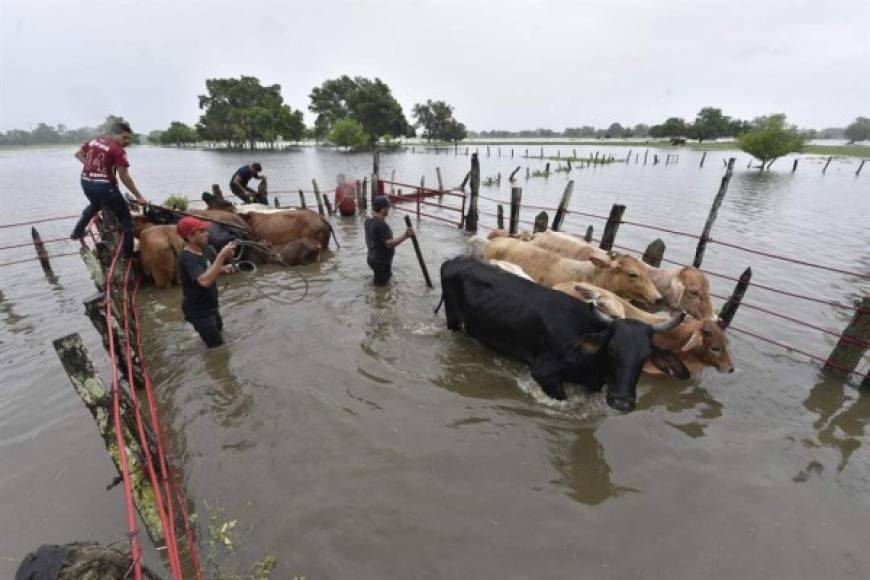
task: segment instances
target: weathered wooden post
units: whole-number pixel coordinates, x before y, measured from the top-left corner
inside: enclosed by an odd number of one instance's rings
[[[324,217],[324,201],[328,202],[328,201],[325,195],[321,196],[318,185],[316,179],[312,179],[312,183],[314,191],[315,199],[317,200],[318,208],[320,215]],[[332,215],[331,207],[326,206],[329,207],[328,215]]]
[[[528,180],[530,179],[530,169],[528,166],[526,169],[526,174],[525,179]]]
[[[718,320],[720,326],[725,329],[730,325],[742,301],[751,279],[752,273],[751,268],[748,267],[741,275],[732,294],[719,313]]]
[[[604,250],[611,250],[620,224],[622,216],[626,208],[626,206],[619,204],[614,204],[609,215],[599,247]]]
[[[515,149],[511,148],[511,157],[513,160],[514,156],[514,150]]]
[[[373,153],[373,166],[371,188],[371,192],[370,196],[373,203],[374,198],[379,195],[379,190],[378,185],[380,173],[380,151],[376,146]],[[365,191],[365,187],[364,185],[363,193]],[[365,198],[365,193],[363,194],[363,198]],[[390,180],[394,182],[394,179]]]
[[[822,172],[824,175],[830,163],[831,163],[833,156],[829,156],[825,165]]]
[[[665,249],[664,241],[659,238],[650,243],[647,247],[642,257],[642,261],[651,266],[656,268],[660,267]]]
[[[552,231],[558,231],[561,229],[573,191],[574,185],[574,181],[572,180],[568,182],[564,191],[552,223]]]
[[[597,150],[594,155],[593,164],[593,165],[597,165],[599,161],[599,153]]]
[[[472,232],[476,232],[478,223],[478,200],[480,181],[480,171],[478,158],[476,154],[471,157],[470,183],[471,197],[465,219],[465,231]]]
[[[512,235],[516,235],[518,231],[522,193],[522,188],[518,187],[511,187],[511,194],[510,218],[509,229],[509,233]]]
[[[707,153],[707,151],[704,151],[701,158],[699,166],[701,168],[703,168],[704,163]]]
[[[733,167],[736,159],[732,157],[728,161],[726,172],[721,181],[720,187],[715,197],[705,225],[696,248],[696,253],[693,262],[693,266],[699,268],[703,260],[705,249],[710,237],[711,230],[717,216],[718,210],[723,200],[728,188],[733,172]]]
[[[273,199],[273,205],[276,209],[280,208],[279,200],[277,194]]]
[[[304,193],[302,189],[299,189],[298,192],[300,203],[300,207],[303,209],[307,209],[306,201],[305,200]]]
[[[799,159],[796,158],[793,163],[792,173],[796,172],[797,166],[798,168],[798,163]]]
[[[224,197],[219,185],[217,184],[212,184],[212,194],[219,199],[223,201]]]
[[[487,157],[490,157],[490,146],[488,145],[487,144],[486,149]]]
[[[592,242],[593,238],[593,226],[589,224],[586,231],[584,236],[584,240],[587,242]]]
[[[543,159],[544,155],[544,151],[542,145],[540,148],[540,158]]]
[[[322,199],[325,206],[328,214],[329,216],[333,216],[334,215],[334,211],[331,203],[326,193],[322,194]]]
[[[417,193],[416,198],[416,216],[418,220],[420,219],[421,207],[421,198],[423,195],[425,184],[425,176],[421,176],[420,187]]]
[[[521,167],[522,166],[517,166],[515,170],[512,171],[509,177],[509,182],[513,183],[515,179],[516,174],[520,171]]]
[[[496,215],[497,222],[497,227],[500,229],[504,229],[504,209],[502,204],[497,204],[497,217]]]
[[[649,149],[645,150],[644,159],[644,167],[647,163],[648,153]]]
[[[524,158],[528,158],[529,157],[529,153],[527,148],[525,149]]]
[[[427,285],[430,289],[434,287],[432,283],[424,260],[422,254],[419,243],[416,236],[416,233],[411,235],[411,239],[416,255]],[[412,227],[410,216],[406,214],[404,217],[407,229]]]
[[[864,160],[862,160],[855,174],[856,176],[860,175],[860,173],[866,161],[866,159]]]
[[[315,200],[317,204],[318,208],[318,212],[321,217],[325,216],[324,209],[321,197],[316,191],[315,193]],[[302,192],[302,190],[300,190],[300,195]]]
[[[368,190],[368,177],[364,177],[362,181],[362,186],[361,190],[358,190],[359,196],[358,204],[361,210],[367,210],[367,202],[368,196],[365,194]],[[373,177],[375,177],[375,181],[373,183],[373,190],[377,192],[377,179],[376,174],[373,174]]]
[[[535,219],[533,228],[533,232],[543,232],[547,230],[549,219],[548,215],[546,211],[542,211],[538,213]]]
[[[36,253],[42,268],[45,274],[53,274],[53,272],[49,261],[49,257],[45,249],[44,243],[35,227],[32,227],[31,234]]]
[[[556,159],[559,160],[560,160],[561,152],[560,150],[557,150]]]
[[[440,167],[436,167],[436,175],[438,183],[439,195],[439,204],[443,198],[444,189],[443,184],[442,176],[441,172]]]
[[[653,159],[653,165],[657,165],[659,163],[659,159],[657,154],[654,154]]]
[[[572,149],[573,159],[576,160],[577,158],[577,156],[576,149]]]
[[[498,147],[498,157],[501,157],[501,149],[502,148]]]
[[[841,367],[853,371],[862,358],[870,343],[870,296],[865,296],[860,303],[856,303],[857,310],[829,356],[824,368],[828,371],[838,370],[843,371]],[[863,384],[867,384],[866,377]]]
[[[627,155],[626,158],[625,163],[627,164],[630,162],[632,150],[629,150]]]
[[[467,146],[465,149],[465,155],[468,156],[469,154],[469,149]]]

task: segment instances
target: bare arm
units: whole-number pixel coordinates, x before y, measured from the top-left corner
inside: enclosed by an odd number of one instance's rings
[[[146,203],[147,201],[141,194],[129,174],[127,167],[118,167],[117,169],[120,180],[141,203]]]
[[[223,269],[226,261],[233,253],[236,246],[232,243],[227,243],[217,255],[214,261],[204,273],[197,278],[197,283],[204,287],[208,287],[212,285],[222,273],[224,273]]]
[[[242,184],[240,177],[237,175],[234,177],[232,182],[236,185],[241,189],[245,190],[254,195],[258,194],[257,193],[257,192],[248,186]]]
[[[392,238],[384,242],[387,248],[393,248],[397,246],[406,240],[410,238],[413,234],[413,228],[407,228],[403,235],[397,238]]]
[[[84,165],[86,158],[85,154],[79,148],[74,155],[76,159],[77,159]]]

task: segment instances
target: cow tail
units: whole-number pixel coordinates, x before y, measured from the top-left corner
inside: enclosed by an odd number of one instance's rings
[[[340,249],[340,245],[338,241],[335,233],[333,228],[329,222],[325,218],[321,217],[322,220],[326,225],[328,227],[333,239],[335,240],[335,242],[337,249]]]
[[[441,297],[439,301],[434,310],[434,314],[438,315],[437,314],[441,307],[444,302],[444,294],[442,291]]]

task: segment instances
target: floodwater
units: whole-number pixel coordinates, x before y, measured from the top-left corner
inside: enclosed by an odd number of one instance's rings
[[[319,267],[261,269],[256,277],[231,276],[219,282],[228,346],[208,352],[179,314],[179,290],[145,290],[141,298],[147,356],[186,493],[198,512],[201,538],[210,514],[237,521],[234,550],[217,550],[213,559],[225,569],[241,571],[268,554],[278,558],[274,578],[780,578],[866,578],[870,573],[867,514],[870,503],[870,398],[853,384],[826,377],[806,357],[731,331],[735,374],[723,375],[711,370],[687,382],[641,379],[637,411],[624,416],[608,409],[601,394],[576,389],[565,405],[545,401],[525,367],[445,328],[443,316],[435,316],[439,263],[463,250],[465,235],[445,223],[425,219],[416,227],[436,290],[426,290],[410,243],[397,248],[394,284],[384,291],[370,286],[360,219],[333,218],[341,247]],[[43,543],[123,540],[126,529],[121,487],[105,491],[115,473],[88,412],[72,390],[50,343],[69,332],[80,332],[105,378],[107,358],[80,304],[94,289],[78,257],[54,259],[55,277],[46,278],[36,262],[0,268],[0,577],[10,577],[23,555]],[[713,238],[865,274],[870,273],[870,173],[855,178],[856,160],[835,160],[823,176],[821,158],[803,157],[795,174],[790,159],[779,160],[769,174],[748,171],[746,154],[737,153],[736,171],[713,231]],[[703,169],[698,152],[680,151],[676,162],[651,164],[671,150],[650,150],[649,161],[575,170],[572,208],[603,216],[614,202],[626,204],[625,220],[699,233],[718,185],[726,152],[709,152]],[[71,148],[0,152],[0,185],[7,223],[77,213],[84,205]],[[222,184],[251,155],[138,147],[130,150],[131,172],[145,195],[158,202],[173,192],[195,197],[215,182]],[[757,283],[849,304],[870,292],[869,279],[798,266],[712,244],[704,267],[735,277],[750,265]],[[312,177],[326,190],[339,172],[358,177],[371,170],[370,156],[307,150],[257,154],[275,191],[310,190]],[[507,174],[519,164],[524,203],[555,207],[566,183],[565,173],[525,181],[525,168],[542,169],[543,161],[510,158],[509,146],[492,147],[490,158],[481,146],[482,178],[502,173],[501,187],[481,187],[485,196],[508,200]],[[469,165],[467,156],[444,154],[383,154],[382,173],[410,183],[436,184],[435,166],[441,167],[446,186],[460,183]],[[826,357],[836,339],[743,306],[733,325]],[[839,332],[846,325],[850,312],[749,287],[745,301]],[[623,224],[616,244],[642,249],[660,233]],[[663,233],[668,259],[691,261],[695,240]],[[69,220],[37,225],[44,239],[66,236],[73,223]],[[27,242],[27,227],[0,229],[0,245]],[[603,222],[572,215],[564,229],[582,233],[590,222],[599,236]],[[32,247],[0,252],[0,262],[31,257]],[[712,277],[712,291],[727,296],[734,282]],[[75,250],[63,243],[49,245],[52,254]],[[388,219],[396,233],[402,228],[398,211]],[[146,559],[159,569],[159,557],[151,550]],[[481,211],[494,212],[494,204],[481,200]],[[285,203],[296,203],[298,195],[281,194]],[[577,147],[580,158],[596,148]],[[607,149],[622,158],[625,148]]]

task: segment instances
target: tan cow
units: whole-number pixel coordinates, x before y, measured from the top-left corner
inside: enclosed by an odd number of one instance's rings
[[[501,259],[518,265],[536,282],[551,288],[561,283],[583,281],[608,289],[627,299],[649,304],[663,304],[663,299],[644,271],[625,255],[603,260],[593,257],[588,261],[580,261],[564,258],[528,243],[509,238],[498,238],[489,242],[484,252],[484,260]]]
[[[300,238],[309,238],[318,242],[323,249],[327,249],[332,231],[331,226],[318,214],[309,210],[279,210],[267,213],[251,211],[244,216],[246,222],[251,229],[253,238],[260,240],[267,241],[275,245],[281,245]]]
[[[597,247],[590,243],[575,236],[550,230],[536,233],[530,242],[536,246],[557,254],[566,258],[582,261],[594,256],[600,259],[608,259],[610,256],[608,252]],[[648,267],[639,261],[640,267]]]
[[[518,232],[515,236],[511,236],[508,231],[500,228],[496,228],[491,231],[487,236],[487,240],[492,240],[497,238],[506,237],[510,237],[524,241],[528,241],[532,240],[532,234],[526,230],[522,230]]]
[[[139,261],[143,272],[153,280],[157,288],[167,288],[174,284],[179,283],[178,262],[178,256],[183,249],[184,243],[182,239],[177,233],[175,225],[152,225],[145,218],[134,216],[134,231],[138,239]]]
[[[671,268],[655,268],[649,267],[649,277],[671,308],[684,310],[690,315],[700,320],[715,319],[710,295],[709,282],[704,273],[700,270],[691,266],[679,267]]]
[[[656,346],[675,353],[691,372],[696,375],[706,366],[715,368],[719,372],[730,373],[735,370],[728,347],[728,340],[720,326],[713,319],[699,320],[687,317],[683,322],[673,329],[656,335],[653,340]],[[668,318],[642,311],[608,290],[584,283],[567,283],[558,285],[554,289],[584,301],[591,302],[604,313],[615,318],[628,318],[640,320],[649,324],[656,324],[664,321]],[[662,374],[648,364],[643,371],[652,374]]]

